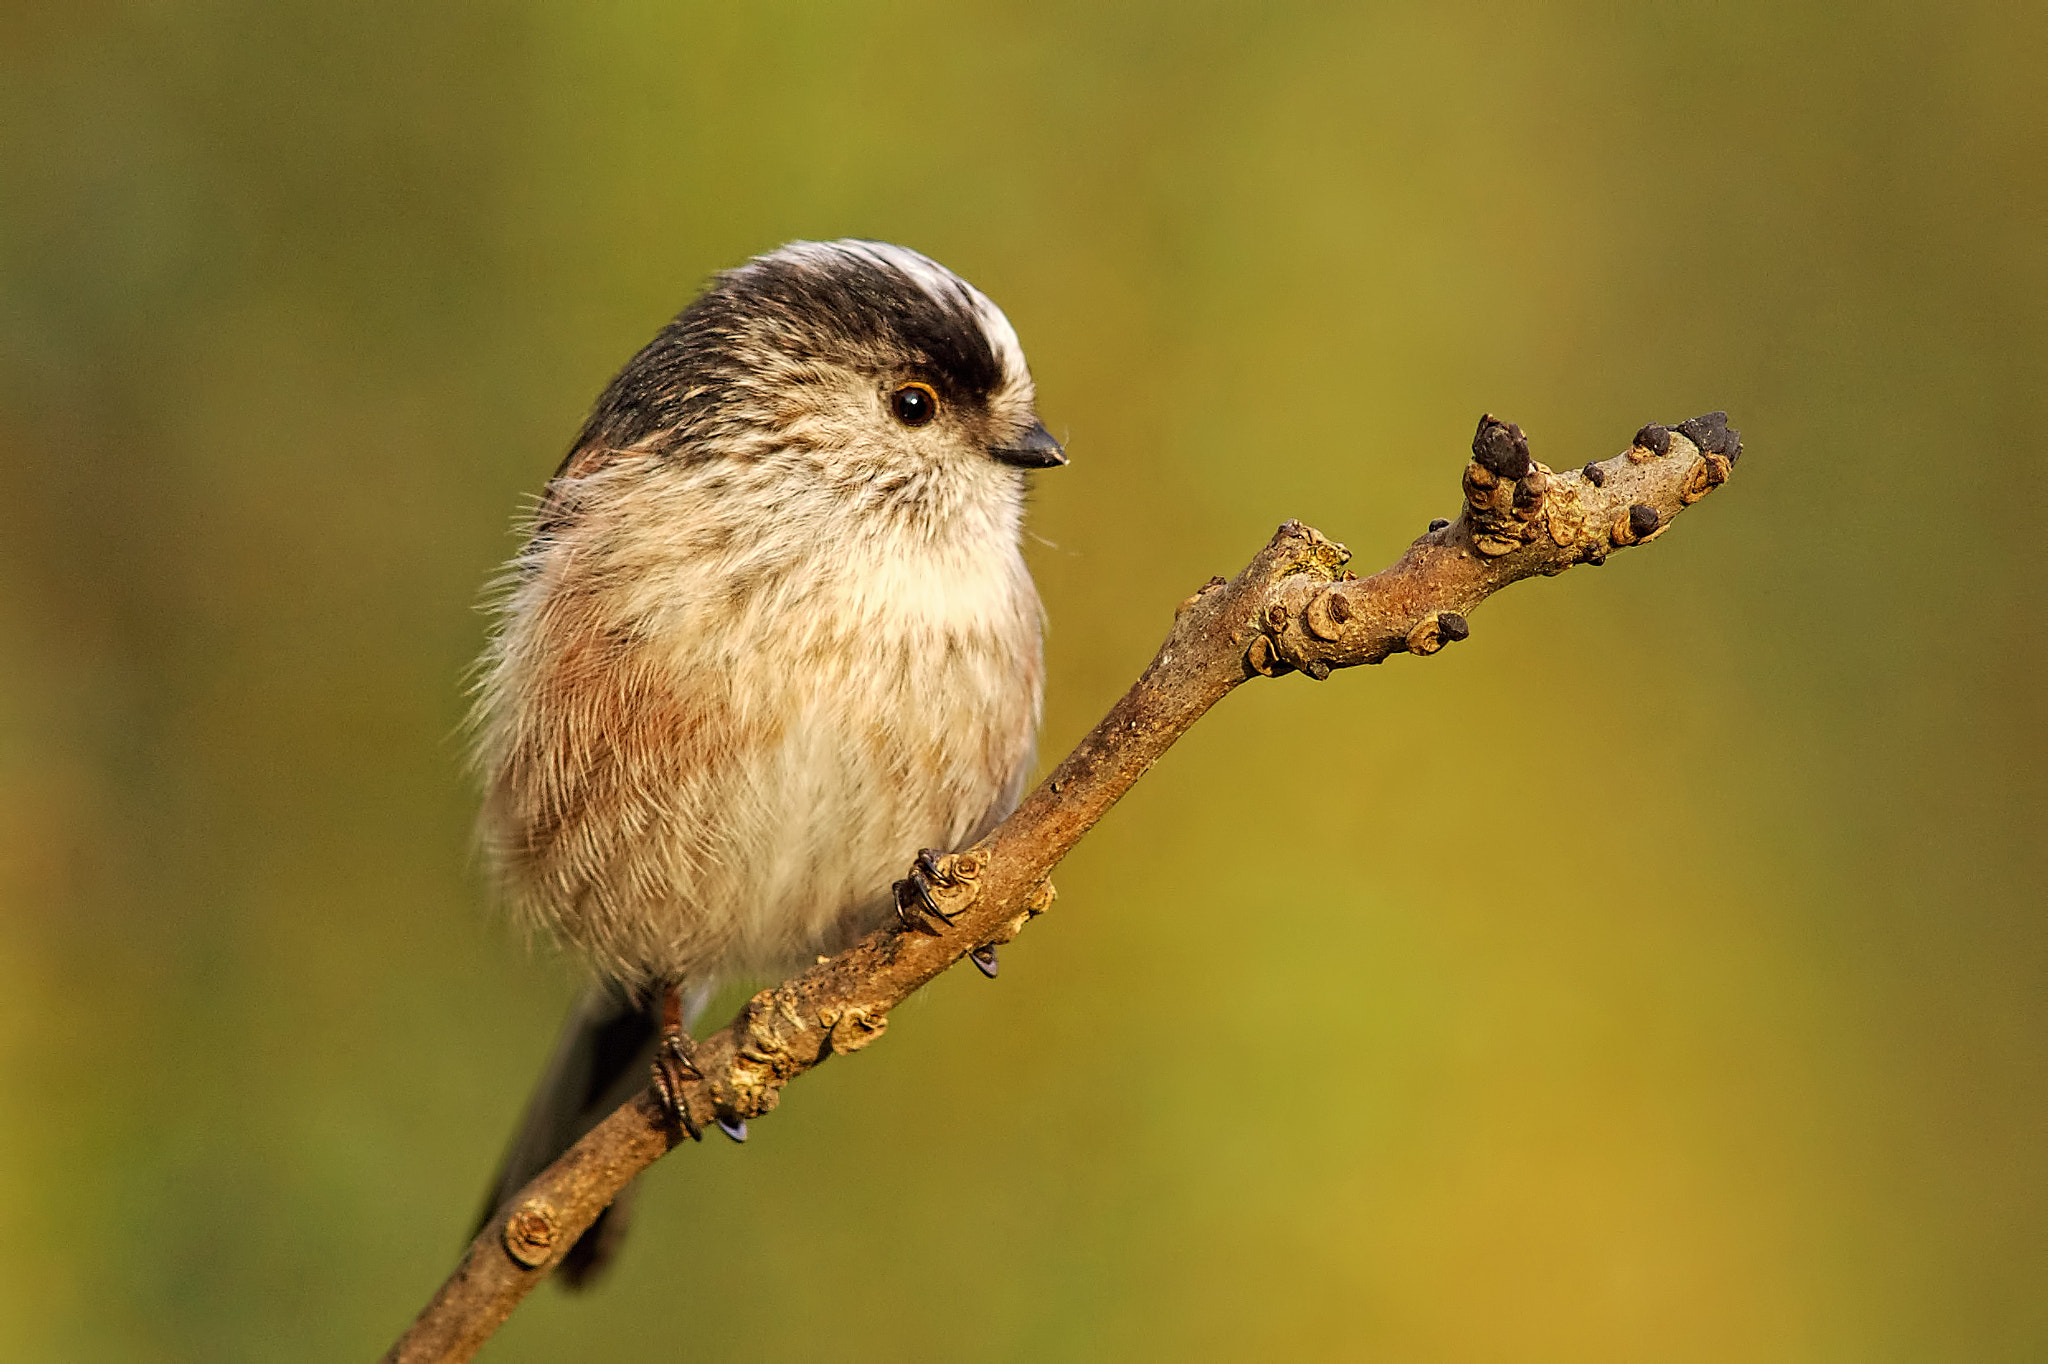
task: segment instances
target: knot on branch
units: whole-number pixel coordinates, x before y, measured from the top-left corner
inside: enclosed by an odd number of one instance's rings
[[[1462,614],[1451,611],[1439,611],[1423,618],[1406,637],[1405,646],[1409,653],[1422,656],[1433,654],[1448,644],[1461,641],[1470,637],[1470,625]]]
[[[843,1010],[826,1009],[819,1012],[819,1022],[827,1031],[829,1050],[835,1054],[846,1055],[862,1049],[881,1036],[886,1029],[888,1021],[886,1013],[874,1012],[859,1006],[851,1006]]]
[[[1275,677],[1298,670],[1316,681],[1326,680],[1332,673],[1332,664],[1320,657],[1310,657],[1298,664],[1285,657],[1283,651],[1291,649],[1295,642],[1285,639],[1286,623],[1283,619],[1272,626],[1269,633],[1262,633],[1255,637],[1245,656],[1246,666],[1253,672],[1265,677]]]
[[[1293,579],[1339,583],[1356,581],[1356,575],[1344,569],[1352,556],[1347,547],[1298,521],[1294,519],[1282,524],[1274,538],[1246,573],[1277,585]],[[1291,613],[1285,601],[1274,600],[1252,618],[1252,626],[1258,631],[1245,646],[1244,663],[1249,672],[1270,677],[1293,671],[1297,666],[1287,660],[1284,640],[1290,625]],[[1300,669],[1318,681],[1329,676],[1329,665],[1310,662]],[[1323,629],[1329,629],[1330,616],[1326,608],[1320,615]]]
[[[1284,557],[1274,576],[1306,575],[1331,580],[1338,579],[1352,555],[1347,547],[1324,536],[1320,531],[1297,520],[1290,520],[1281,526],[1274,543],[1283,547]]]
[[[1245,664],[1253,672],[1264,677],[1275,677],[1293,670],[1293,665],[1282,659],[1272,636],[1262,632],[1253,639],[1246,652]]]
[[[1354,613],[1351,603],[1341,587],[1333,586],[1312,596],[1303,607],[1300,618],[1302,628],[1313,637],[1324,642],[1335,642],[1343,637],[1345,626],[1353,619]]]
[[[555,1208],[545,1200],[534,1198],[526,1201],[510,1215],[505,1225],[502,1238],[507,1253],[518,1263],[528,1268],[536,1268],[547,1263],[552,1256],[561,1233],[561,1219]]]
[[[1560,548],[1573,542],[1584,526],[1584,515],[1575,486],[1558,478],[1550,468],[1530,457],[1528,441],[1519,427],[1488,414],[1482,417],[1472,444],[1474,458],[1467,467],[1462,485],[1476,549],[1489,559],[1503,556],[1547,534]]]
[[[1665,426],[1653,423],[1644,425],[1633,438],[1628,455],[1633,462],[1642,463],[1651,459],[1668,455],[1671,443],[1671,430]]]
[[[819,1047],[809,1024],[797,1008],[788,986],[757,992],[742,1009],[731,1026],[732,1057],[713,1083],[713,1098],[720,1115],[744,1119],[767,1113],[778,1104],[780,1087],[814,1063]]]
[[[1654,537],[1662,528],[1659,515],[1654,507],[1638,503],[1628,507],[1608,531],[1608,538],[1617,547],[1643,543]]]
[[[1702,461],[1689,470],[1679,489],[1679,500],[1686,505],[1691,505],[1727,480],[1732,472],[1733,458],[1720,452],[1702,451]]]

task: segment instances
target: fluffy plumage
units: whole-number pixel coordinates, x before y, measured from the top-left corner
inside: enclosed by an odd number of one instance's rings
[[[1031,764],[1041,695],[1040,606],[1019,550],[1026,464],[1061,458],[1036,418],[1032,382],[1012,327],[988,299],[942,267],[900,246],[848,241],[792,244],[721,276],[613,379],[545,494],[486,657],[478,713],[484,845],[507,898],[525,919],[583,955],[610,989],[586,1001],[554,1068],[575,1072],[538,1097],[523,1144],[508,1160],[506,1195],[582,1130],[561,1111],[596,1103],[612,1079],[571,1054],[596,1056],[601,1029],[641,1006],[652,986],[778,975],[875,927],[891,909],[890,886],[921,847],[963,847],[1014,807]],[[892,410],[892,394],[918,383],[938,399],[935,417],[913,427]]]

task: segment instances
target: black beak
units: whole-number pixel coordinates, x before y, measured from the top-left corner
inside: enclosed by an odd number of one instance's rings
[[[1008,445],[991,447],[989,454],[998,461],[1020,468],[1047,468],[1067,464],[1068,460],[1063,448],[1039,420],[1034,422],[1030,430]]]

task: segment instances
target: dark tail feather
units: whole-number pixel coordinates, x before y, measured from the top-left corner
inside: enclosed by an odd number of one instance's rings
[[[568,1251],[557,1267],[555,1277],[567,1290],[580,1293],[592,1287],[609,1267],[623,1242],[630,1223],[639,1183],[635,1179],[628,1184]]]
[[[658,1028],[654,1013],[607,985],[593,985],[579,997],[490,1188],[476,1230],[481,1230],[523,1186],[645,1083]],[[572,1247],[558,1268],[557,1277],[572,1290],[589,1286],[615,1255],[628,1223],[633,1186],[629,1186]]]

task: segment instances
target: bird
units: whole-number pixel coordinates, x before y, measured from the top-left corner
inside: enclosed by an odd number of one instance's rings
[[[1043,701],[1043,610],[1021,550],[1028,479],[1068,457],[1038,416],[1034,383],[1015,329],[989,297],[929,257],[885,241],[794,241],[720,274],[617,373],[600,396],[527,522],[525,544],[503,573],[473,712],[482,851],[499,894],[517,919],[582,963],[587,978],[488,1193],[480,1230],[523,1185],[641,1085],[710,994],[727,982],[781,977],[874,931],[897,912],[893,884],[913,858],[971,845],[1016,807],[1033,764]],[[557,1274],[572,1287],[587,1286],[615,1255],[628,1210],[622,1198],[567,1253]]]

